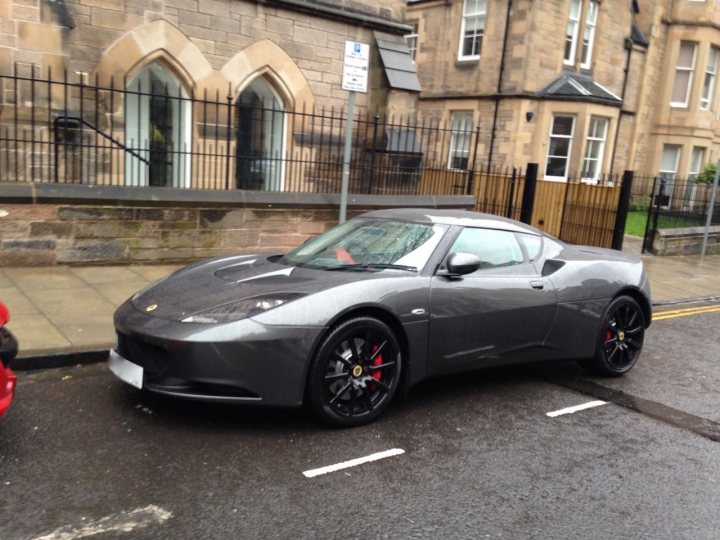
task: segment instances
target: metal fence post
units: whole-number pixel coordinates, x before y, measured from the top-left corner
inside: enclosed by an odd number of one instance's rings
[[[512,175],[510,181],[510,187],[507,201],[506,214],[506,218],[512,218],[513,214],[513,202],[515,190],[515,186],[517,181],[517,169],[513,167],[512,171]]]
[[[529,225],[532,225],[533,206],[534,207],[536,187],[537,183],[538,165],[537,163],[528,163],[525,178],[525,184],[523,194],[520,221]]]
[[[474,187],[474,173],[479,143],[480,127],[479,123],[476,129],[476,142],[474,150],[473,157],[472,165],[469,169],[468,174],[468,180],[466,190],[466,195],[472,195]]]
[[[720,161],[716,166],[716,172],[714,176],[711,198],[709,202],[704,234],[703,237],[703,241],[701,251],[700,263],[703,263],[708,243],[710,226],[711,226],[715,208],[714,209],[717,196],[718,184],[720,181]]]
[[[648,248],[651,219],[652,214],[654,205],[654,201],[655,191],[657,183],[657,177],[654,177],[653,183],[648,206],[646,218],[646,224],[641,253],[645,253]]]
[[[652,220],[648,219],[648,225],[647,223],[645,242],[643,248],[643,253],[646,249],[651,250],[657,230],[661,205],[663,204],[665,197],[665,193],[664,193],[666,182],[665,178],[661,178],[658,192],[655,196],[654,203],[651,207],[652,215]],[[650,225],[650,221],[652,221],[652,225]]]
[[[617,250],[622,250],[624,237],[624,233],[629,209],[634,172],[629,170],[625,170],[622,178],[620,194],[614,228],[611,248]]]
[[[371,152],[370,165],[369,185],[365,188],[368,194],[372,194],[375,183],[375,162],[377,146],[377,140],[378,126],[380,118],[380,114],[376,111],[373,117],[373,140]]]
[[[226,182],[226,190],[230,190],[230,173],[231,151],[230,152],[232,117],[232,102],[233,98],[231,85],[229,83],[228,88],[228,93],[226,97],[227,103],[227,123],[225,156],[226,158],[225,178]]]

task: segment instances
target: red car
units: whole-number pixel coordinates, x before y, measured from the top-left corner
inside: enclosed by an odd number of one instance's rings
[[[0,417],[3,416],[10,405],[13,399],[17,380],[15,375],[9,367],[10,362],[15,358],[18,350],[18,345],[16,339],[5,326],[9,319],[9,312],[4,304],[0,301]]]

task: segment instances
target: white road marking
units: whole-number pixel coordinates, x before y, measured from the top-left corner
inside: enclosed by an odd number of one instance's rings
[[[303,475],[309,478],[344,469],[360,465],[366,463],[404,454],[404,450],[398,448],[372,454],[364,457],[354,459],[344,462],[319,468],[306,471],[303,472]]]
[[[171,517],[172,513],[157,506],[151,505],[146,507],[110,515],[94,521],[90,521],[78,526],[68,525],[61,527],[50,533],[36,538],[33,540],[73,540],[115,531],[127,533],[152,524],[164,522]]]
[[[570,414],[583,410],[600,406],[607,403],[603,401],[597,400],[574,406],[550,412],[546,413],[548,417],[556,417],[561,415]]]

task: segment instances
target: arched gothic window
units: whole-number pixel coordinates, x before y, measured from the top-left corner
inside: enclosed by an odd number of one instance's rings
[[[274,191],[282,191],[284,186],[284,170],[285,118],[283,103],[272,87],[262,78],[256,78],[242,91],[237,102],[236,166],[236,183],[238,188]]]
[[[129,83],[125,100],[126,148],[125,173],[126,185],[141,186],[190,187],[190,166],[191,106],[186,92],[179,80],[159,63],[153,63],[148,66]]]

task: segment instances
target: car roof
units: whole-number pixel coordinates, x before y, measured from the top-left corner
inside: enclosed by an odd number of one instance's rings
[[[517,221],[502,217],[472,211],[449,209],[407,208],[397,208],[395,209],[385,209],[370,212],[357,216],[363,218],[388,219],[414,222],[419,223],[436,223],[469,227],[488,228],[540,235],[544,234],[537,229]]]

